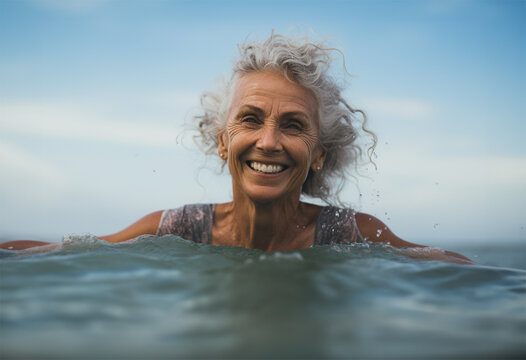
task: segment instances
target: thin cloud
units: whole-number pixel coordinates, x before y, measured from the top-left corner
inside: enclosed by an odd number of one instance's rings
[[[19,172],[27,174],[37,175],[40,179],[45,179],[51,183],[64,182],[64,177],[60,175],[58,168],[38,157],[26,151],[19,147],[4,141],[0,141],[0,165],[3,170],[3,174],[2,179],[7,174],[15,172]]]
[[[378,216],[403,237],[418,242],[419,237],[436,238],[438,247],[443,242],[467,239],[482,241],[499,238],[517,239],[524,236],[519,234],[519,229],[524,226],[524,213],[526,213],[526,204],[523,200],[526,189],[526,156],[494,156],[451,154],[443,155],[431,153],[418,147],[411,149],[401,149],[391,147],[388,151],[381,153],[376,160],[378,171],[371,170],[367,173],[372,179],[360,178],[360,199],[350,187],[345,193],[347,199],[355,199],[359,210]]]
[[[390,198],[393,206],[409,209],[420,206],[424,208],[430,205],[434,207],[454,206],[456,210],[474,211],[474,204],[483,208],[487,208],[487,202],[490,198],[495,207],[506,207],[508,212],[523,213],[526,209],[518,195],[526,193],[526,157],[522,156],[442,155],[434,154],[424,151],[405,150],[392,148],[387,152],[383,153],[377,158],[378,174],[376,184],[384,189],[384,195]]]
[[[177,138],[183,131],[182,127],[174,124],[158,123],[150,121],[125,121],[121,119],[111,120],[109,116],[95,112],[82,105],[63,103],[41,102],[12,102],[0,104],[0,129],[4,132],[11,132],[36,136],[71,139],[95,142],[103,142],[115,144],[125,144],[137,146],[145,146],[163,148],[171,148],[177,144]]]
[[[392,147],[387,151],[382,151],[376,161],[380,169],[393,176],[398,176],[407,178],[424,176],[435,176],[437,180],[442,179],[471,188],[482,186],[494,188],[498,186],[521,186],[526,189],[526,156],[484,155],[441,154],[435,153],[430,149],[415,143],[411,146],[403,146]],[[408,170],[412,170],[413,174],[408,174]],[[399,166],[401,161],[406,166]],[[414,149],[421,149],[419,152]]]
[[[58,166],[38,156],[10,143],[0,140],[0,167],[2,170],[2,175],[0,179],[1,190],[0,195],[4,199],[9,198],[25,199],[29,198],[35,201],[54,201],[63,196],[65,190],[71,188],[71,184]]]
[[[362,107],[367,110],[368,113],[373,113],[377,116],[386,116],[409,120],[425,120],[431,118],[434,113],[434,106],[427,102],[415,99],[401,98],[370,98],[364,100]]]

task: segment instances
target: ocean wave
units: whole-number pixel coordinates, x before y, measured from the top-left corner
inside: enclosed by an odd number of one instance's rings
[[[90,235],[71,235],[64,238],[63,248],[47,253],[2,252],[11,254],[1,259],[2,280],[0,284],[3,352],[11,358],[73,358],[81,352],[87,357],[162,358],[172,357],[195,358],[203,357],[232,358],[276,357],[361,358],[411,357],[514,356],[522,354],[524,349],[522,334],[526,328],[526,270],[484,265],[463,265],[413,259],[415,254],[383,244],[361,244],[322,246],[298,251],[265,253],[259,250],[198,244],[173,236],[143,236],[127,243],[111,244]]]

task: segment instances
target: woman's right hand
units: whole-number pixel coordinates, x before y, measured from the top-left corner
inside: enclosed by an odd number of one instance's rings
[[[62,248],[62,243],[56,243],[39,241],[29,240],[16,240],[0,243],[0,249],[11,250],[25,250],[25,253],[34,253],[50,251],[56,250]]]

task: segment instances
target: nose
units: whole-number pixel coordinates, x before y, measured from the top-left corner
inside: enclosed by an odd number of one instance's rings
[[[261,129],[258,140],[255,146],[260,150],[267,152],[278,152],[283,150],[281,142],[281,134],[278,128],[271,126],[266,126]]]

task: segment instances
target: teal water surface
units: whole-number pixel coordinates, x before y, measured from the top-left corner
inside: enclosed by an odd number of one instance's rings
[[[25,255],[19,252],[0,251],[1,358],[105,358],[134,359],[195,358],[358,358],[520,358],[526,355],[526,272],[518,262],[501,267],[494,264],[500,253],[482,249],[467,255],[484,260],[475,265],[460,265],[409,259],[403,251],[380,245],[362,244],[320,247],[284,253],[264,253],[258,250],[200,245],[172,236],[146,236],[127,244],[109,244],[88,236],[70,237],[62,250],[46,253]],[[505,250],[517,254],[518,248]]]

